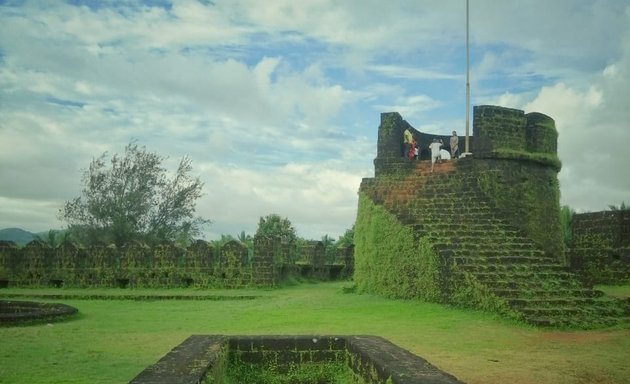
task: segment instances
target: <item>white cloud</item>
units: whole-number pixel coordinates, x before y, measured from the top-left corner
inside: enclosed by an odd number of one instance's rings
[[[274,212],[288,217],[305,236],[337,235],[352,225],[359,179],[372,175],[380,112],[396,111],[422,131],[445,134],[463,125],[465,8],[462,3],[436,0],[384,2],[380,1],[276,0],[270,2],[236,0],[212,2],[173,1],[172,7],[149,6],[140,2],[104,2],[91,7],[32,1],[19,6],[0,5],[0,213],[0,226],[30,226],[37,222],[55,224],[56,205],[78,194],[81,169],[102,152],[120,153],[131,139],[167,157],[169,167],[187,153],[206,184],[206,195],[200,203],[200,213],[214,220],[213,235],[244,230],[253,232],[259,217]],[[611,0],[576,4],[573,0],[508,2],[481,0],[471,3],[473,104],[491,102],[506,106],[542,112],[555,118],[560,135],[560,156],[565,165],[561,175],[563,201],[584,209],[598,209],[623,200],[629,178],[626,152],[630,69],[630,6]],[[593,149],[604,148],[606,156]]]
[[[356,214],[356,195],[362,178],[361,173],[345,170],[337,164],[323,164],[319,165],[292,163],[266,172],[236,167],[219,167],[215,165],[204,166],[202,178],[208,181],[206,187],[207,194],[200,203],[200,213],[210,217],[223,228],[234,228],[233,235],[242,230],[252,234],[255,232],[259,218],[275,213],[288,218],[297,229],[299,235],[309,238],[319,238],[325,234],[337,237],[353,225]],[[216,234],[211,226],[210,231],[211,237]]]

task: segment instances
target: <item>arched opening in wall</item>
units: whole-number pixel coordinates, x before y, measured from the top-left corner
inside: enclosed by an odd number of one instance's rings
[[[313,272],[313,266],[309,264],[303,264],[301,265],[300,266],[300,276],[304,278],[309,278],[312,276]]]
[[[289,273],[289,269],[287,264],[282,264],[279,275],[280,279],[285,279],[288,277]]]

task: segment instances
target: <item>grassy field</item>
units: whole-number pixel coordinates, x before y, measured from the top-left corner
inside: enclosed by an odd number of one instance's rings
[[[79,308],[80,316],[69,322],[0,329],[0,383],[125,383],[192,334],[366,334],[382,336],[424,358],[467,383],[552,383],[557,384],[580,383],[630,383],[630,329],[613,329],[590,331],[554,331],[537,329],[501,319],[489,314],[412,301],[390,300],[374,296],[345,293],[343,288],[350,283],[301,284],[273,290],[206,291],[184,290],[153,291],[131,290],[32,290],[2,289],[0,294],[6,295],[55,293],[69,296],[55,300]],[[222,300],[166,300],[140,301],[112,298],[113,295],[144,295],[151,293],[165,295],[214,296]],[[232,299],[226,296],[235,294],[257,296],[246,300]],[[97,295],[109,295],[108,300],[86,299]],[[628,287],[621,290],[620,296],[630,291]]]

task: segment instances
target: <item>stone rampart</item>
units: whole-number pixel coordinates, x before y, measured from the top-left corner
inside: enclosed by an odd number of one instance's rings
[[[541,113],[534,112],[526,114],[521,110],[495,106],[474,106],[473,135],[470,139],[473,161],[460,165],[463,170],[477,178],[479,186],[492,202],[495,208],[549,254],[564,261],[564,250],[559,219],[559,187],[557,175],[561,165],[557,155],[557,133],[553,119]],[[377,155],[374,161],[376,178],[390,177],[400,179],[412,174],[417,162],[402,156],[402,138],[404,129],[408,127],[423,148],[434,139],[441,139],[448,150],[449,136],[426,134],[415,129],[396,112],[382,113],[378,134]],[[429,159],[428,151],[420,159]],[[465,139],[460,137],[460,148]]]
[[[54,249],[39,241],[34,241],[20,248],[11,242],[0,242],[0,287],[17,286],[98,287],[179,287],[186,286],[236,288],[247,286],[274,286],[291,275],[299,276],[303,269],[309,270],[307,277],[326,280],[341,277],[338,266],[326,265],[323,246],[306,247],[303,259],[297,262],[294,247],[277,239],[262,238],[256,237],[254,243],[253,259],[248,259],[248,250],[244,244],[233,240],[216,249],[209,243],[198,240],[185,249],[170,243],[166,243],[151,247],[136,242],[127,244],[119,248],[113,245],[95,245],[85,249],[67,241]],[[343,262],[352,263],[348,254]]]
[[[630,210],[617,210],[613,211],[605,211],[576,214],[572,216],[572,241],[571,248],[568,253],[568,257],[571,268],[590,284],[622,284],[628,282],[630,278]]]

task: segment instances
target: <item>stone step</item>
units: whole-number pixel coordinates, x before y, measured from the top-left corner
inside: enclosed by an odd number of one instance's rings
[[[531,242],[515,242],[505,243],[496,239],[491,243],[485,243],[485,239],[477,239],[477,241],[473,241],[473,239],[468,239],[463,242],[461,240],[457,243],[450,239],[436,238],[427,237],[427,240],[433,243],[435,249],[439,251],[450,249],[466,249],[472,251],[482,252],[487,251],[499,251],[534,250],[536,249]]]
[[[438,221],[440,222],[428,222],[415,224],[415,229],[422,231],[429,231],[433,230],[438,231],[468,231],[466,230],[475,231],[502,231],[508,234],[512,233],[517,234],[520,232],[507,226],[503,223],[477,222],[473,221],[468,223],[460,222]]]
[[[529,298],[513,297],[504,299],[508,305],[514,309],[535,307],[536,308],[559,308],[576,307],[581,309],[583,307],[595,304],[597,299],[592,297],[586,297],[568,296],[566,297],[547,297]]]
[[[523,313],[527,317],[537,318],[546,317],[568,316],[576,318],[581,317],[588,319],[592,319],[594,317],[615,317],[619,316],[619,308],[616,306],[608,304],[590,304],[592,305],[569,306],[552,306],[546,307],[530,306],[514,308],[519,312]]]
[[[510,255],[503,255],[499,256],[455,256],[451,258],[459,265],[481,264],[488,265],[510,265],[514,264],[519,265],[523,264],[530,265],[546,265],[555,264],[560,266],[564,266],[552,258],[544,256],[543,257],[535,256]]]
[[[541,249],[531,248],[508,249],[504,248],[490,249],[484,249],[458,247],[456,248],[447,248],[440,250],[440,255],[452,258],[458,258],[456,257],[467,258],[496,259],[506,257],[518,257],[531,258],[543,261],[547,261],[552,262],[556,260],[547,256]]]
[[[524,321],[532,325],[539,327],[550,327],[587,326],[590,328],[597,324],[603,327],[618,325],[624,320],[616,317],[598,317],[597,319],[587,318],[569,318],[562,316],[558,316],[538,317],[534,315],[525,315]]]
[[[411,217],[419,224],[423,224],[428,225],[433,222],[448,223],[456,223],[460,225],[479,225],[483,224],[504,226],[508,227],[505,229],[511,229],[510,224],[502,217],[495,213],[485,212],[474,213],[468,212],[449,214],[448,215],[443,212],[438,211],[434,212],[428,211],[421,211],[414,209],[410,209],[407,207],[401,207],[401,214]]]
[[[491,292],[497,296],[505,298],[510,298],[519,297],[522,295],[541,298],[550,297],[572,297],[595,298],[599,298],[604,297],[604,292],[587,288],[563,288],[555,287],[547,289],[540,289],[540,284],[535,284],[530,287],[508,288],[504,288],[498,289],[494,288],[490,288]]]
[[[490,281],[514,281],[519,282],[523,281],[538,282],[542,283],[549,280],[561,281],[564,280],[577,280],[573,273],[566,271],[534,271],[530,270],[526,271],[499,271],[493,272],[467,271],[454,269],[453,272],[456,275],[462,275],[466,273],[472,274],[478,281],[484,283]]]
[[[512,279],[508,280],[484,280],[483,284],[488,287],[492,291],[532,291],[538,289],[549,290],[547,289],[564,290],[569,290],[574,289],[578,290],[583,289],[591,289],[587,286],[584,286],[578,279],[566,279],[543,281],[536,279],[516,280]],[[604,295],[602,291],[596,291],[595,295],[602,296]]]
[[[483,264],[457,264],[457,268],[469,272],[489,272],[512,273],[517,272],[528,273],[551,272],[561,272],[566,270],[566,267],[558,264]]]
[[[419,232],[419,234],[425,237],[430,241],[437,243],[448,244],[452,244],[456,248],[483,249],[483,248],[492,249],[500,248],[507,249],[519,249],[528,248],[537,249],[536,244],[531,240],[521,236],[509,236],[498,233],[490,233],[485,235],[481,234],[459,234],[455,233],[451,234],[446,233],[432,232],[425,233]]]

